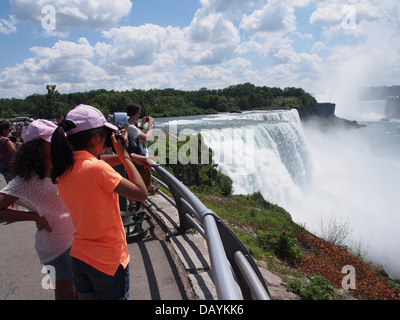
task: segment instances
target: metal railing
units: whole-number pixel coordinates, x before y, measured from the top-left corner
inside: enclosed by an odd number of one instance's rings
[[[208,208],[182,183],[159,164],[153,163],[152,169],[160,178],[152,176],[153,179],[172,194],[173,199],[158,189],[158,193],[177,208],[179,215],[180,232],[184,232],[189,229],[194,228],[206,239],[210,260],[213,279],[217,292],[218,298],[222,300],[271,300],[270,295],[266,284],[257,266],[248,251],[240,240],[230,228],[225,224],[221,218]]]

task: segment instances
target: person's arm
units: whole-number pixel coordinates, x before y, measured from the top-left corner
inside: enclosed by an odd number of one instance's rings
[[[154,122],[154,118],[149,116],[148,119],[148,129],[146,133],[146,134],[142,132],[139,134],[138,139],[142,141],[147,142],[152,141],[153,138],[152,133],[152,127]],[[146,122],[143,122],[144,117],[142,120],[142,123],[141,128],[143,128],[143,127]]]
[[[149,157],[144,156],[133,153],[130,154],[130,159],[136,163],[144,167],[151,166],[151,159],[157,158],[157,156]],[[110,165],[110,166],[114,167],[122,164],[121,160],[117,154],[105,154],[100,156],[100,159],[104,161]]]
[[[29,211],[23,211],[8,209],[7,208],[16,202],[18,198],[13,196],[0,193],[0,221],[14,222],[27,221],[31,221],[36,222],[39,226],[44,227],[47,231],[51,232],[52,230],[48,223],[44,217],[40,217],[37,213]]]
[[[6,144],[6,146],[10,153],[14,156],[16,155],[17,151],[17,149],[14,143],[10,140],[8,140]]]
[[[118,156],[120,161],[123,165],[127,173],[129,179],[122,178],[120,182],[114,190],[117,193],[129,199],[139,201],[143,201],[147,199],[148,195],[147,189],[143,180],[132,161],[129,154],[123,145],[122,139],[116,140],[114,134],[112,137],[113,144]],[[127,142],[126,132],[123,132],[123,137],[126,144],[126,140]]]

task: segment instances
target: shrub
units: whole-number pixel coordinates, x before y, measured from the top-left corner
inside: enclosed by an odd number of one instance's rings
[[[233,186],[232,188],[233,182],[230,177],[229,177],[222,174],[220,176],[220,186],[222,194],[222,195],[227,196],[232,194]]]
[[[310,282],[304,285],[299,279],[291,280],[287,281],[287,286],[289,290],[295,293],[300,296],[304,299],[309,300],[331,300],[334,298],[335,294],[333,286],[330,284],[328,280],[321,276],[308,276],[307,279]]]
[[[271,231],[263,232],[258,232],[257,238],[259,243],[265,250],[269,250],[274,252],[278,257],[292,264],[302,260],[303,256],[303,252],[299,247],[296,239],[292,231],[283,230],[282,232]]]
[[[283,230],[281,234],[279,236],[277,240],[277,247],[276,254],[280,257],[287,259],[294,263],[301,260],[303,256],[303,251],[299,248],[297,240],[294,235],[293,231],[289,231]]]

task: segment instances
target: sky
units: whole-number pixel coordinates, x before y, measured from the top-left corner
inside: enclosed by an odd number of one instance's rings
[[[258,86],[281,87],[302,87],[320,102],[342,103],[354,95],[359,86],[399,85],[400,63],[400,3],[396,0],[267,0],[57,0],[1,0],[0,5],[0,98],[24,98],[29,95],[46,93],[46,84],[56,84],[60,93],[80,92],[101,89],[122,91],[136,89],[157,89],[172,88],[185,90],[218,89],[237,84],[249,82]]]

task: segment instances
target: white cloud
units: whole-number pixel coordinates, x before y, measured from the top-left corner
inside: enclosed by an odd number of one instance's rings
[[[316,2],[317,6],[317,10],[313,12],[310,18],[310,23],[316,25],[320,25],[326,28],[332,28],[339,30],[345,21],[353,16],[355,17],[356,26],[362,26],[368,23],[380,20],[399,19],[399,13],[398,2],[391,0],[382,1],[372,0],[361,0],[357,1],[339,0],[329,0],[327,1],[320,1]]]
[[[314,43],[313,47],[311,48],[311,52],[314,53],[318,53],[326,49],[326,47],[324,43],[320,41],[316,41],[318,42]]]
[[[93,57],[93,49],[89,43],[86,38],[81,38],[76,42],[65,41],[61,41],[56,42],[52,48],[42,47],[32,47],[31,50],[36,56],[37,59],[48,59],[53,61],[60,60],[72,60],[74,61],[82,59],[89,59]]]
[[[224,67],[218,67],[233,58],[240,43],[239,32],[232,23],[219,13],[204,15],[204,11],[200,10],[196,14],[191,24],[183,29],[176,27],[161,27],[156,25],[148,24],[137,27],[119,27],[103,32],[105,42],[98,42],[95,46],[95,53],[99,60],[99,66],[106,70],[108,74],[117,75],[127,85],[132,87],[149,88],[170,87],[181,88],[193,85],[202,77],[207,81],[223,81]]]
[[[180,56],[186,64],[201,64],[210,65],[222,63],[227,61],[235,55],[235,52],[240,43],[240,37],[239,32],[232,22],[223,13],[215,13],[207,14],[205,10],[199,9],[196,13],[190,25],[184,29],[184,37],[181,49]]]
[[[294,7],[288,6],[285,2],[273,0],[264,5],[262,9],[255,10],[252,14],[248,15],[243,15],[242,20],[240,26],[245,30],[252,33],[263,32],[286,32],[295,30],[296,26],[296,18],[294,14]]]
[[[162,53],[161,49],[166,42],[166,36],[168,32],[168,28],[164,28],[154,25],[147,24],[139,27],[128,27],[114,28],[109,31],[103,32],[104,37],[112,43],[108,44],[101,43],[96,45],[97,54],[101,57],[101,64],[107,66],[118,65],[122,67],[131,67],[145,65],[151,65],[155,60],[158,54]]]
[[[108,31],[102,33],[107,42],[98,42],[95,46],[95,52],[96,56],[99,60],[99,66],[107,72],[107,74],[118,77],[121,82],[116,84],[115,89],[121,89],[121,84],[125,88],[145,88],[147,89],[165,87],[181,87],[182,85],[177,80],[179,77],[179,52],[184,37],[181,29],[169,26],[165,28],[155,25],[148,24],[138,27],[126,27],[114,28]]]
[[[230,42],[230,37],[238,37],[238,32],[232,22],[227,19],[221,14],[212,14],[205,16],[201,14],[196,14],[190,26],[186,30],[191,41],[198,43],[207,43],[214,44],[225,43]]]
[[[327,3],[324,2],[322,6],[320,5],[317,10],[313,12],[310,18],[310,23],[317,25],[322,25],[326,27],[337,25],[340,23],[343,18],[342,7],[344,6],[336,1],[337,2]]]
[[[70,18],[57,22],[57,28],[80,26],[92,30],[102,30],[103,39],[90,42],[85,38],[75,41],[59,41],[49,47],[41,46],[30,48],[31,57],[13,67],[6,68],[0,74],[1,96],[25,95],[43,91],[46,83],[57,83],[60,90],[75,91],[99,88],[122,90],[137,88],[145,89],[171,87],[182,89],[219,88],[236,83],[251,82],[258,85],[284,86],[298,86],[315,94],[318,99],[329,99],[335,102],[337,96],[352,90],[359,84],[377,85],[384,84],[393,84],[400,69],[400,49],[395,44],[400,42],[398,30],[399,9],[394,0],[379,1],[375,0],[329,0],[323,1],[301,0],[277,1],[201,0],[202,7],[197,10],[190,24],[185,27],[163,27],[153,24],[134,26],[116,26],[119,20],[131,10],[131,1],[110,2],[106,1],[33,1],[11,0],[17,21],[28,21],[39,24],[35,12],[39,4],[57,3],[58,20],[62,16]],[[356,28],[347,30],[342,28],[343,5],[355,6],[357,17]],[[296,7],[312,4],[316,6],[314,12],[307,17],[297,17]],[[297,28],[305,20],[310,21],[310,25]]]
[[[63,41],[56,42],[53,47],[34,47],[30,49],[34,56],[25,60],[20,64],[3,70],[0,74],[0,86],[6,93],[11,91],[14,97],[43,91],[45,84],[52,83],[60,84],[61,87],[66,84],[70,84],[70,88],[77,90],[92,88],[97,87],[101,87],[111,80],[117,80],[105,73],[103,69],[95,65],[90,61],[94,54],[94,49],[85,38],[81,38],[77,42]]]
[[[16,21],[14,17],[15,16],[10,15],[9,18],[9,20],[4,19],[0,19],[0,34],[5,34],[7,35],[13,33],[17,31],[16,25]]]
[[[267,24],[260,24],[251,30],[255,35],[246,42],[241,42],[240,30],[236,27],[227,7],[233,8],[238,4],[234,1],[227,2],[224,8],[220,0],[203,1],[204,7],[197,10],[190,25],[185,28],[164,27],[148,24],[135,27],[129,26],[114,28],[103,32],[104,41],[98,42],[92,46],[83,38],[77,42],[59,41],[51,48],[39,47],[30,49],[35,56],[21,64],[2,73],[3,83],[12,77],[17,79],[18,85],[43,85],[47,83],[60,83],[59,88],[78,88],[86,84],[85,90],[95,87],[122,90],[134,87],[149,89],[167,87],[196,89],[203,86],[212,87],[228,86],[233,83],[252,82],[262,85],[284,77],[289,81],[297,77],[289,72],[302,69],[305,73],[315,71],[316,55],[297,54],[292,47],[293,40],[284,34],[295,30],[294,8],[284,7],[277,2],[271,2],[262,8],[260,0],[240,7],[246,10],[253,7],[252,12],[248,17],[247,23],[259,14],[264,18],[269,14],[273,15],[279,12],[278,17],[284,17],[283,22],[279,20],[270,20]],[[252,70],[253,66],[250,60],[242,58],[241,53],[256,52],[271,65],[263,70]],[[84,10],[64,9],[78,18]],[[270,34],[269,29],[281,31]],[[275,21],[277,26],[270,25]],[[98,60],[98,65],[93,64]]]
[[[203,10],[199,10],[190,25],[184,29],[169,26],[164,28],[156,25],[148,24],[137,27],[126,26],[104,31],[103,36],[107,41],[96,44],[96,53],[99,57],[101,66],[111,71],[128,72],[135,66],[153,66],[154,71],[169,69],[181,64],[192,65],[204,64],[209,65],[217,64],[227,61],[234,56],[240,42],[239,32],[232,23],[220,13],[205,15]]]
[[[206,14],[215,13],[223,13],[229,15],[242,12],[252,8],[255,8],[263,5],[266,2],[263,0],[254,0],[250,1],[236,0],[199,0],[203,6],[204,11],[205,10]]]
[[[68,33],[71,28],[81,28],[93,30],[100,30],[111,27],[116,25],[121,18],[129,14],[132,4],[130,0],[115,0],[111,1],[103,0],[82,0],[78,1],[60,0],[42,0],[38,1],[16,0],[9,0],[17,20],[23,22],[30,22],[41,27],[42,19],[46,16],[41,12],[44,6],[49,5],[54,7],[56,15],[56,29],[51,31],[53,34],[64,35]]]

